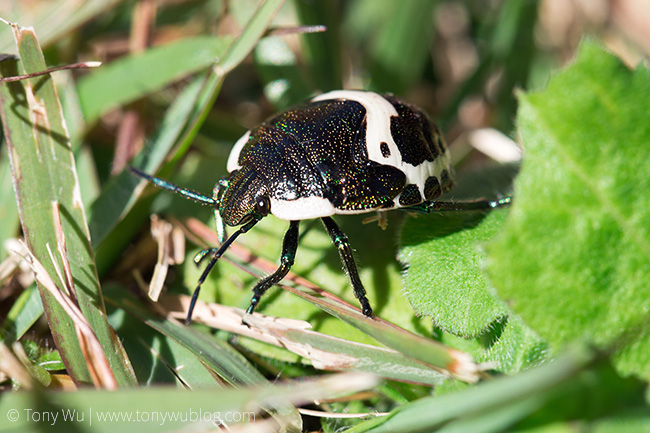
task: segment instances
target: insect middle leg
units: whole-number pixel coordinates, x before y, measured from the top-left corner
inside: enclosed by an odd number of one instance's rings
[[[370,317],[373,315],[372,309],[366,296],[366,292],[360,279],[347,236],[335,222],[331,217],[323,217],[322,220],[333,242],[337,247],[340,256],[347,273],[351,281],[355,295],[359,301],[364,315]]]
[[[260,301],[261,297],[268,289],[281,281],[289,271],[294,262],[298,244],[299,232],[299,221],[291,221],[290,226],[284,237],[280,265],[275,272],[259,281],[253,289],[253,296],[250,304],[245,313],[251,314]]]

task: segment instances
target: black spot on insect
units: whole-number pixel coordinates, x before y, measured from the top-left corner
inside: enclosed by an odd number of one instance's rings
[[[388,145],[386,142],[382,141],[380,144],[380,149],[383,157],[386,158],[390,157],[391,155],[391,153]]]
[[[399,200],[400,206],[408,206],[417,204],[422,202],[423,200],[417,185],[413,184],[410,184],[405,187],[400,196]]]
[[[429,119],[423,112],[421,115],[422,128],[422,132],[433,158],[437,158],[440,154],[444,152],[444,148],[439,141],[440,133],[438,129]]]
[[[432,150],[431,145],[431,130],[426,131],[426,118],[417,107],[411,105],[391,96],[383,96],[391,103],[397,112],[399,116],[392,116],[390,120],[391,128],[391,134],[398,148],[403,161],[414,166],[417,166],[427,161],[432,162],[436,156]]]
[[[431,200],[438,197],[442,194],[442,188],[439,181],[434,175],[426,179],[424,190],[426,200]]]
[[[446,192],[450,190],[453,186],[453,181],[448,170],[444,169],[441,173],[440,177],[440,181],[443,193],[444,192]]]

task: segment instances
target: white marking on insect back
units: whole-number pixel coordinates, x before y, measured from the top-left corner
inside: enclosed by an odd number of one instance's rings
[[[281,200],[270,198],[270,210],[273,215],[281,219],[288,220],[299,220],[330,216],[338,212],[327,198],[312,196],[310,197],[305,197],[294,200]]]
[[[439,179],[443,170],[450,170],[450,158],[447,150],[432,161],[426,161],[418,165],[413,165],[404,161],[398,147],[391,134],[391,116],[399,116],[393,105],[381,95],[372,92],[340,90],[323,94],[313,98],[312,102],[331,100],[351,100],[359,103],[366,109],[366,147],[369,160],[382,164],[396,167],[406,174],[407,184],[415,184],[424,198],[424,188],[426,180],[433,175]],[[389,156],[384,156],[381,151],[381,142],[386,143],[390,152]],[[397,207],[400,207],[397,199],[396,201]]]
[[[303,220],[330,216],[336,214],[347,215],[367,213],[372,210],[367,209],[351,210],[344,210],[335,208],[329,200],[322,197],[311,196],[301,198],[294,200],[281,200],[270,198],[270,205],[271,213],[278,218],[286,220]]]
[[[243,148],[247,143],[250,137],[251,131],[249,130],[236,142],[231,151],[228,158],[227,163],[227,171],[230,173],[241,168],[241,166],[238,161],[240,155]]]

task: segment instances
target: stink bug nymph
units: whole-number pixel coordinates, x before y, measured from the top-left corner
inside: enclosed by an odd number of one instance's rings
[[[434,200],[453,187],[453,172],[447,147],[439,130],[420,109],[394,96],[362,91],[341,90],[320,95],[310,101],[275,116],[248,132],[236,142],[228,158],[227,166],[228,176],[217,183],[211,197],[180,187],[132,168],[133,172],[160,187],[214,207],[222,246],[202,251],[194,260],[197,264],[208,255],[212,256],[194,291],[186,322],[190,322],[194,306],[201,286],[218,259],[238,236],[248,231],[260,220],[270,214],[290,222],[283,243],[280,265],[277,270],[257,283],[247,313],[252,313],[265,292],[284,278],[293,264],[298,243],[299,221],[307,219],[320,218],[339,252],[364,315],[372,317],[372,310],[355,264],[347,237],[331,217],[335,214],[355,214],[396,209],[422,213],[451,210],[486,209],[508,204],[509,198],[494,201],[446,202]],[[225,225],[241,227],[229,237],[225,237]]]

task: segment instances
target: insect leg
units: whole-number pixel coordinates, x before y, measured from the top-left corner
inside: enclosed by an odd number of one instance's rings
[[[213,189],[213,199],[215,203],[214,212],[216,229],[219,243],[220,246],[226,241],[227,237],[226,226],[219,211],[219,203],[223,192],[228,186],[228,179],[221,179],[215,186]],[[218,247],[216,248],[208,248],[203,250],[196,254],[193,260],[197,267],[203,259],[209,255],[217,251]]]
[[[361,281],[352,255],[352,251],[348,241],[347,236],[334,221],[331,217],[323,217],[322,220],[334,244],[337,246],[342,262],[351,281],[355,295],[359,301],[364,315],[370,317],[372,316],[372,309],[366,296],[366,292]]]
[[[223,192],[227,189],[228,185],[228,179],[224,178],[219,181],[214,187],[213,192],[213,198],[215,205],[214,212],[216,228],[220,245],[225,241],[227,236],[225,223],[224,222],[219,211],[219,205]]]
[[[495,208],[509,206],[512,201],[512,197],[507,197],[494,200],[479,199],[470,201],[454,202],[456,201],[435,201],[427,202],[407,207],[400,208],[400,210],[411,212],[424,213],[429,213],[447,211],[459,211],[482,210],[489,210]]]
[[[259,302],[262,296],[268,289],[281,281],[289,271],[294,262],[296,252],[298,244],[299,232],[299,221],[291,221],[290,226],[284,237],[280,266],[275,272],[259,281],[253,289],[254,293],[246,313],[251,314]]]
[[[245,233],[251,229],[259,220],[254,219],[241,227],[226,240],[218,249],[204,250],[210,252],[214,251],[214,255],[199,278],[196,289],[193,293],[187,316],[185,323],[188,325],[190,324],[192,315],[200,290],[202,284],[206,279],[208,275],[218,260],[237,237],[241,234]],[[202,257],[206,256],[204,253]]]

